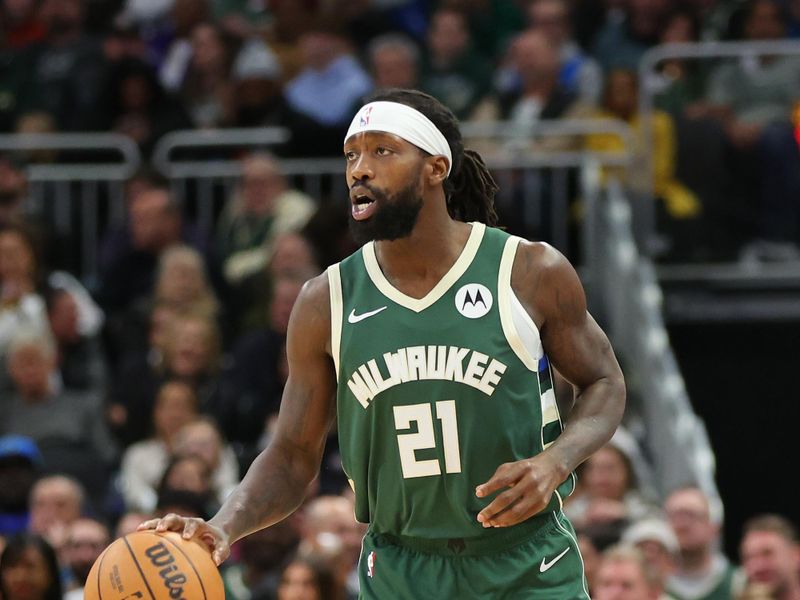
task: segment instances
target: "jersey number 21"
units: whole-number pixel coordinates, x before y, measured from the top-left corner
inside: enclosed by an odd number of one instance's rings
[[[433,405],[426,403],[394,407],[395,428],[399,431],[411,429],[412,421],[417,423],[417,433],[398,433],[397,439],[403,475],[406,479],[410,478],[441,475],[441,467],[439,459],[417,460],[415,452],[419,450],[436,448],[436,441],[434,432],[433,409],[435,405],[436,419],[441,422],[442,437],[444,448],[444,469],[446,473],[461,473],[461,467],[456,412],[456,404],[454,400],[441,400]]]

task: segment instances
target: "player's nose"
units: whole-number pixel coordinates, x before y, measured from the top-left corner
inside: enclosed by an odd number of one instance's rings
[[[364,154],[362,154],[352,162],[350,166],[350,176],[353,182],[358,181],[370,180],[374,178],[374,172],[370,159]]]

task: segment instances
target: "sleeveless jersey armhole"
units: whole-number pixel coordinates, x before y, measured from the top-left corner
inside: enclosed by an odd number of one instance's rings
[[[543,450],[549,447],[555,439],[550,429],[556,426],[559,433],[563,426],[555,396],[553,372],[543,348],[538,328],[514,292],[511,285],[511,275],[514,261],[521,238],[512,237],[507,240],[501,260],[498,284],[498,297],[502,327],[506,338],[511,348],[527,368],[536,374],[539,384],[542,416],[541,445]]]
[[[511,276],[515,257],[521,238],[512,236],[506,241],[500,264],[498,278],[498,303],[502,328],[507,342],[517,356],[528,369],[535,373],[539,372],[540,360],[544,355],[538,329],[533,321],[518,299],[511,286]]]
[[[341,280],[339,268],[339,263],[330,266],[327,270],[328,274],[331,316],[331,352],[335,367],[337,382],[339,377],[341,336],[342,331],[343,309],[343,302]]]

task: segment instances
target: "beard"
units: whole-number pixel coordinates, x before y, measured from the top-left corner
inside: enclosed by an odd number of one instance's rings
[[[382,240],[391,241],[409,236],[417,222],[423,201],[417,190],[417,183],[413,183],[391,196],[366,184],[361,184],[368,190],[375,201],[381,203],[377,207],[372,217],[364,221],[356,221],[350,213],[349,228],[352,237],[359,247],[370,241],[377,241]]]

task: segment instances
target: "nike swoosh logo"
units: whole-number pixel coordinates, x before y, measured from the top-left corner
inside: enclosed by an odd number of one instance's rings
[[[348,322],[352,324],[357,323],[361,321],[377,314],[388,308],[388,306],[384,306],[377,309],[357,315],[356,316],[355,309],[353,309],[348,317]]]
[[[570,549],[570,547],[568,547],[549,562],[546,562],[546,557],[542,559],[539,569],[540,573],[543,573],[547,571],[563,557]]]

